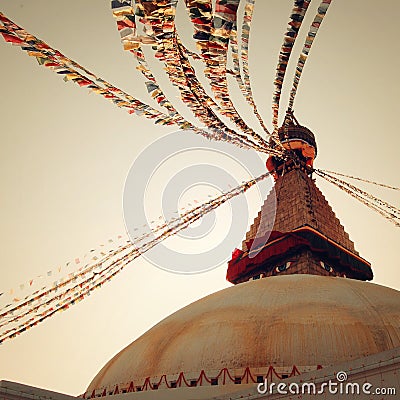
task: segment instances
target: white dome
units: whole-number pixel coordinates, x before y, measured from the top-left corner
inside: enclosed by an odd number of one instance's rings
[[[249,368],[254,369],[272,366],[289,370],[295,365],[300,371],[315,368],[319,365],[326,366],[374,354],[400,346],[400,292],[389,288],[370,283],[348,279],[303,274],[271,277],[240,284],[213,294],[191,304],[163,320],[120,352],[105,365],[93,380],[87,390],[88,395],[95,390],[113,390],[118,384],[120,389],[131,382],[142,385],[148,377],[152,383],[164,375],[177,377],[182,372],[188,377],[198,377],[203,369],[208,376],[224,368],[231,371]]]

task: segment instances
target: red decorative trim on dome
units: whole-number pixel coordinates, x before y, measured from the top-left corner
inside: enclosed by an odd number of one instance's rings
[[[150,377],[145,378],[143,384],[139,386],[135,386],[134,381],[124,384],[120,383],[110,388],[104,388],[94,389],[89,397],[87,397],[88,393],[86,392],[81,396],[85,399],[89,398],[102,397],[107,396],[107,392],[111,395],[140,391],[158,390],[163,383],[165,383],[165,387],[169,389],[171,388],[201,386],[205,386],[205,383],[209,385],[216,381],[218,386],[221,378],[222,378],[222,385],[237,383],[237,379],[239,379],[241,383],[247,384],[252,383],[257,383],[257,377],[261,374],[253,374],[250,367],[245,367],[242,377],[233,377],[228,368],[223,368],[216,376],[208,377],[204,369],[200,372],[199,377],[195,380],[196,385],[191,384],[195,379],[187,379],[184,372],[180,372],[175,380],[171,380],[172,385],[168,382],[166,374],[162,375],[158,382],[152,384],[152,378]],[[263,379],[268,379],[272,381],[273,377],[280,379],[285,379],[302,374],[294,364],[289,374],[285,373],[278,373],[273,366],[269,366],[266,375],[263,374]],[[315,368],[322,369],[322,365],[319,365]],[[100,397],[98,392],[96,397],[96,391],[101,392]]]

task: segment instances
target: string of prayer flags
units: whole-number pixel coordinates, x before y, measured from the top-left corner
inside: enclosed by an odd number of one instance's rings
[[[370,201],[374,202],[377,206],[381,208],[385,208],[389,213],[391,217],[399,219],[400,217],[400,209],[394,206],[383,200],[378,198],[367,192],[339,178],[330,176],[330,177],[344,186],[357,193]],[[330,175],[328,174],[324,173],[326,174],[324,175]]]
[[[366,178],[361,178],[350,175],[345,174],[337,172],[326,170],[319,170],[326,173],[340,176],[345,177],[356,180],[361,181],[367,183],[373,184],[379,186],[390,189],[400,191],[400,187],[396,187],[389,185],[365,179]]]
[[[233,75],[237,82],[238,86],[247,102],[248,102],[253,109],[254,113],[258,120],[265,133],[269,135],[270,134],[264,123],[264,122],[258,111],[251,92],[247,88],[242,77],[240,66],[239,55],[239,48],[237,40],[237,28],[235,23],[232,29],[230,39],[230,46],[232,55],[233,67],[233,71],[227,70],[227,73]]]
[[[141,15],[144,23],[152,26],[155,38],[158,38],[158,44],[155,56],[161,61],[165,62],[165,68],[170,80],[173,85],[177,86],[181,93],[181,98],[185,104],[189,107],[196,117],[202,121],[208,128],[224,130],[228,129],[217,117],[211,109],[212,101],[208,98],[195,78],[195,72],[189,63],[184,59],[184,55],[180,52],[181,48],[178,45],[176,37],[174,21],[176,1],[163,5],[159,5],[156,1],[144,3],[138,0],[136,13]],[[168,35],[163,35],[163,27],[167,24],[170,31]]]
[[[254,146],[250,141],[240,138],[233,130],[225,131],[220,127],[210,128],[211,132],[206,130],[195,127],[188,122],[179,120],[179,114],[172,117],[157,110],[115,87],[103,79],[97,76],[51,47],[42,41],[31,35],[0,13],[0,32],[4,38],[8,38],[13,40],[13,44],[20,46],[22,50],[31,49],[37,49],[41,53],[40,61],[42,65],[68,78],[68,79],[82,87],[86,87],[91,91],[102,96],[111,101],[120,108],[124,108],[131,114],[142,116],[152,120],[155,124],[164,125],[177,125],[182,129],[189,129],[211,140],[220,140],[225,141],[239,145],[244,148],[253,148],[260,151],[268,152],[268,149],[264,149]],[[86,76],[77,70],[78,68],[88,76]]]
[[[147,45],[156,43],[154,39],[148,35],[137,35],[137,26],[135,18],[134,8],[134,4],[133,0],[129,0],[119,1],[111,0],[111,6],[113,14],[117,21],[117,25],[121,40],[125,49],[128,50],[133,50],[140,47],[142,43]]]
[[[64,311],[72,305],[76,304],[91,294],[91,292],[109,281],[125,267],[140,255],[149,250],[162,241],[180,231],[234,197],[243,193],[260,181],[271,175],[267,172],[256,178],[248,181],[237,187],[188,211],[180,216],[174,218],[154,230],[148,241],[144,238],[136,245],[130,242],[116,250],[112,250],[101,261],[82,270],[81,275],[72,274],[62,282],[56,282],[54,287],[35,292],[28,300],[14,308],[1,313],[0,317],[12,317],[0,324],[0,344],[6,340],[12,339],[58,312]]]
[[[255,0],[246,0],[245,13],[243,18],[241,42],[242,41],[240,53],[241,57],[239,55],[239,49],[237,37],[237,24],[235,22],[232,28],[231,33],[230,40],[233,64],[234,69],[233,74],[244,97],[253,109],[254,113],[265,133],[268,135],[270,134],[260,114],[259,113],[253,97],[250,81],[248,62],[248,47],[252,17],[254,8]],[[242,59],[243,73],[243,79],[240,66],[240,59]]]
[[[190,63],[183,47],[175,30],[175,25],[174,21],[176,9],[176,1],[161,3],[154,1],[142,2],[144,1],[136,1],[136,7],[135,14],[139,15],[145,26],[151,26],[152,32],[157,41],[155,57],[164,62],[166,71],[171,83],[179,89],[181,94],[181,98],[197,118],[215,135],[224,135],[226,140],[230,140],[234,143],[242,147],[253,148],[259,151],[268,152],[266,147],[253,142],[247,135],[241,135],[226,126],[218,117],[215,113],[212,108],[216,106],[215,102],[208,96],[200,83],[197,79],[195,71]],[[217,109],[222,113],[221,109]]]
[[[23,292],[27,290],[34,290],[39,285],[43,285],[45,279],[49,277],[55,277],[61,273],[61,271],[69,270],[74,276],[83,275],[78,273],[85,270],[91,262],[99,259],[100,254],[100,249],[92,249],[81,258],[75,258],[73,262],[69,261],[64,264],[46,272],[45,275],[41,274],[22,283],[17,285],[21,293],[20,294],[21,299],[16,300],[18,301],[27,300],[32,295]],[[116,239],[108,239],[108,245],[118,245],[118,249],[127,242],[127,237],[119,234]],[[83,267],[80,267],[77,271],[72,270],[73,266],[82,265],[83,263],[87,264]],[[10,288],[7,292],[11,296],[17,291],[13,288]],[[64,277],[60,278],[56,278],[59,280],[53,282],[53,287],[55,286],[55,282],[64,282]],[[100,247],[105,248],[106,244],[101,244]],[[48,284],[44,288],[48,289]],[[13,300],[14,304],[16,302],[15,298]],[[0,318],[3,316],[0,313]],[[7,301],[5,298],[3,301]]]
[[[320,170],[315,170],[316,174],[339,188],[374,211],[378,213],[385,218],[392,222],[395,226],[400,227],[400,209],[380,199],[357,187],[334,176]]]
[[[166,5],[161,13],[167,20],[161,20],[159,13],[152,15],[160,10],[153,5],[145,4],[141,2],[137,2],[137,7],[135,13],[141,17],[141,21],[147,26],[151,26],[152,34],[155,37],[160,37],[160,31],[161,33],[167,24],[169,32],[170,31],[175,13],[176,1]],[[170,116],[174,116],[177,119],[184,120],[168,100],[160,88],[156,80],[147,64],[144,54],[140,47],[140,42],[136,42],[135,47],[126,46],[133,54],[139,63],[139,69],[148,80],[146,84],[149,94],[161,105],[168,109]],[[228,135],[228,137],[237,136],[234,131],[227,129],[215,115],[214,122],[214,127],[209,117],[214,116],[210,110],[204,114],[204,104],[207,104],[204,98],[199,101],[193,101],[193,94],[190,90],[187,94],[183,93],[182,99],[187,104],[191,105],[191,109],[198,110],[200,105],[201,110],[195,115],[204,122],[209,129],[213,130],[214,136],[219,135],[219,131],[225,131]],[[116,18],[118,22],[123,18],[130,17],[130,21],[134,20],[133,2],[130,2],[130,6],[112,3],[114,13],[117,12]],[[236,140],[230,140],[239,146],[249,148],[254,148],[253,144],[243,144],[243,140]],[[165,40],[172,39],[170,35],[165,36],[161,39]],[[186,70],[189,71],[191,67],[187,60]],[[124,25],[120,24],[117,29],[124,30]],[[123,36],[123,40],[131,40],[127,36]],[[146,15],[149,9],[153,12],[149,15]],[[159,59],[162,54],[158,49]],[[165,60],[171,60],[168,56]],[[176,65],[174,63],[174,71]],[[123,7],[123,12],[120,11]],[[192,75],[195,76],[194,71]]]
[[[92,91],[112,101],[118,106],[126,108],[130,113],[138,115],[143,115],[148,118],[155,120],[155,123],[168,125],[169,124],[175,124],[172,118],[158,111],[116,88],[79,65],[38,39],[24,31],[24,30],[0,13],[0,20],[4,25],[0,27],[0,32],[3,36],[7,31],[7,36],[19,39],[18,45],[24,45],[20,48],[26,51],[27,48],[40,50],[41,54],[41,65],[53,70],[58,74],[66,76],[68,80],[72,81],[80,86],[86,86]],[[78,67],[84,71],[91,79],[79,72],[73,67]]]
[[[167,109],[170,116],[181,123],[187,123],[168,100],[158,84],[148,65],[144,54],[141,48],[142,41],[148,44],[148,40],[144,41],[142,36],[136,36],[136,28],[134,6],[134,2],[131,0],[131,1],[118,2],[112,1],[111,4],[114,16],[117,21],[117,27],[120,33],[121,39],[125,49],[130,51],[136,59],[139,65],[137,68],[144,76],[148,80],[145,82],[149,94],[159,105]]]
[[[193,37],[195,40],[198,48],[203,54],[207,52],[208,47],[208,43],[210,39],[212,24],[212,0],[185,0],[185,3],[188,14],[193,24],[195,33],[194,33]]]
[[[293,84],[290,94],[288,106],[289,113],[293,108],[295,97],[296,96],[299,83],[303,70],[311,48],[319,29],[322,22],[327,12],[332,0],[323,0],[320,5],[318,9],[317,13],[312,23],[307,36],[301,53],[298,60],[294,77]]]
[[[225,105],[219,108],[214,101],[207,95],[197,78],[195,72],[188,59],[190,55],[180,41],[175,29],[176,1],[161,3],[153,1],[131,1],[130,6],[124,12],[124,18],[127,13],[133,13],[133,7],[136,7],[134,11],[135,15],[140,17],[140,22],[144,24],[148,34],[152,36],[157,42],[155,56],[165,63],[165,68],[172,84],[178,87],[181,93],[181,98],[199,120],[215,133],[222,131],[227,134],[230,138],[235,137],[234,143],[242,147],[244,142],[248,142],[244,147],[254,148],[259,151],[267,152],[268,145],[262,138],[246,127],[246,132],[256,139],[256,146],[245,135],[241,137],[235,132],[226,127],[214,112],[213,109],[235,121],[238,126],[242,128],[241,119],[233,109]],[[140,52],[140,43],[138,43],[132,51],[140,64],[138,69],[147,77],[149,92],[153,97],[157,96],[160,103],[166,101],[166,97],[159,87],[154,76],[150,76],[150,69],[144,62],[144,56]],[[189,13],[193,18],[198,18],[193,2],[187,2]],[[204,20],[196,20],[196,23],[209,23],[213,21],[211,13],[204,11],[205,19],[210,18],[208,22]],[[206,2],[205,8],[210,11],[212,6]],[[176,112],[171,108],[170,111]]]
[[[215,4],[215,9],[213,14],[211,30],[206,50],[202,52],[206,63],[205,75],[210,81],[211,88],[220,107],[220,113],[234,122],[237,127],[243,132],[251,136],[257,143],[263,147],[268,147],[266,141],[246,124],[237,111],[230,97],[228,87],[226,66],[227,62],[228,47],[232,29],[236,23],[237,19],[237,11],[240,0],[217,0]]]
[[[200,111],[200,114],[195,114],[199,119],[204,118],[204,107],[206,108],[206,112],[208,112],[208,116],[212,116],[215,120],[217,124],[212,126],[211,129],[219,131],[221,130],[220,124],[221,122],[217,115],[214,113],[213,108],[225,116],[227,111],[223,111],[205,92],[199,81],[197,79],[194,70],[185,54],[181,53],[180,59],[185,75],[185,79],[189,80],[191,87],[187,95],[189,102],[194,92],[201,101],[199,104],[203,111]],[[264,140],[261,145],[260,141],[253,140],[252,136],[248,136],[244,133],[237,132],[229,128],[225,127],[224,130],[231,138],[233,137],[239,143],[246,143],[258,151],[268,153],[271,151],[268,145]],[[179,37],[175,37],[180,50],[181,43]],[[192,108],[196,110],[196,105]],[[210,129],[209,125],[206,126]],[[197,107],[197,113],[199,110]],[[181,90],[181,92],[186,89]]]
[[[91,277],[93,273],[98,275],[100,271],[105,271],[106,264],[111,259],[134,246],[139,247],[143,245],[144,241],[153,236],[157,232],[178,221],[180,217],[174,218],[170,221],[161,222],[164,216],[159,216],[157,219],[143,225],[143,228],[149,228],[151,229],[130,239],[123,235],[118,235],[116,239],[110,238],[106,242],[99,245],[99,248],[90,250],[83,258],[76,257],[73,263],[68,261],[65,265],[69,270],[72,264],[77,265],[87,261],[86,265],[75,271],[71,271],[68,275],[60,278],[51,285],[45,285],[40,290],[36,290],[22,298],[13,298],[14,303],[24,300],[22,304],[9,304],[3,307],[0,315],[0,319],[10,313],[19,312],[18,319],[22,318],[21,311],[27,306],[31,304],[32,300],[37,301],[44,297],[48,297],[52,292],[56,292],[61,288],[66,288],[68,284],[73,283],[87,276]],[[179,209],[185,214],[192,211],[191,203],[187,203],[185,207]],[[61,272],[62,266],[47,272],[47,276],[55,275],[56,271]],[[34,283],[37,284],[41,283],[33,279],[29,279],[29,287]],[[9,291],[11,297],[16,292],[12,287]],[[39,274],[38,278],[42,279],[46,277]],[[19,285],[21,290],[25,283]],[[195,199],[194,203],[198,204],[200,202]],[[233,188],[229,184],[228,188]],[[0,323],[0,328],[4,325]],[[89,261],[86,257],[90,257]]]
[[[240,137],[236,132],[228,128],[218,117],[215,113],[212,108],[216,108],[218,112],[229,117],[233,115],[228,115],[229,111],[222,108],[217,108],[215,102],[208,96],[200,83],[197,79],[195,71],[189,61],[184,47],[181,43],[175,29],[174,17],[175,18],[176,1],[168,2],[165,4],[153,1],[146,2],[136,1],[137,9],[136,14],[139,14],[145,24],[151,25],[154,36],[158,40],[155,56],[165,63],[165,68],[170,80],[173,85],[177,86],[181,93],[181,98],[185,104],[189,107],[196,117],[215,133],[217,131],[223,131],[231,137],[237,136],[236,142],[239,143],[246,141],[248,146],[255,148],[259,151],[265,151],[265,142],[260,146],[256,147],[252,144],[253,142],[244,136]],[[166,34],[164,27],[168,28]],[[236,123],[240,120],[236,118]]]
[[[287,31],[285,34],[284,39],[279,56],[274,83],[275,88],[273,96],[272,108],[273,114],[272,122],[274,129],[274,135],[276,139],[277,137],[279,112],[279,107],[282,89],[283,84],[287,67],[292,51],[294,45],[303,20],[309,6],[311,0],[295,0],[293,9],[290,18]]]
[[[251,29],[252,18],[254,10],[255,0],[246,0],[245,11],[242,24],[241,43],[240,53],[241,55],[243,70],[244,82],[246,89],[250,96],[252,92],[251,88],[249,70],[249,62],[248,58],[249,46],[250,33]]]
[[[97,280],[97,273],[100,277],[109,273],[110,267],[115,266],[115,261],[113,258],[112,261],[106,268],[102,266],[100,267],[96,264],[92,269],[91,274],[87,274],[87,271],[80,274],[71,274],[61,282],[55,282],[51,288],[47,289],[44,287],[40,290],[34,293],[28,300],[12,309],[2,313],[2,317],[5,315],[13,315],[13,317],[0,325],[0,329],[11,324],[11,323],[22,322],[33,315],[43,314],[43,308],[49,307],[53,308],[66,299],[68,300],[69,296],[76,293],[82,294],[82,290],[93,285],[93,280],[95,276]],[[130,247],[126,245],[123,249],[113,253],[112,256],[114,257],[123,250],[125,250]],[[102,262],[104,263],[112,257],[108,255]],[[97,267],[98,269],[92,270]],[[126,259],[126,254],[124,256]]]

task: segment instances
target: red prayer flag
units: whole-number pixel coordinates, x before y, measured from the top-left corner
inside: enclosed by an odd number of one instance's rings
[[[81,87],[84,86],[90,85],[92,82],[88,80],[83,80],[83,79],[81,80],[77,80],[77,82]]]
[[[15,36],[4,33],[1,33],[3,37],[6,42],[10,42],[16,44],[22,44],[25,42],[19,38]]]

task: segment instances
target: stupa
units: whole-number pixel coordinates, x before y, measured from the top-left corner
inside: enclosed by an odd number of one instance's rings
[[[363,365],[364,371],[370,371],[379,359],[379,368],[390,359],[397,360],[396,372],[399,367],[400,327],[400,292],[368,282],[373,276],[370,264],[359,255],[352,242],[313,179],[313,164],[317,151],[314,134],[293,119],[279,131],[280,140],[292,155],[287,159],[269,157],[266,167],[273,173],[276,182],[244,240],[241,249],[236,249],[228,265],[227,279],[235,285],[191,304],[163,320],[116,355],[102,368],[89,385],[85,394],[85,398],[121,396],[134,399],[227,399],[256,394],[255,387],[266,379],[272,382],[306,376],[323,376],[324,372],[339,365],[354,369],[354,365]]]

